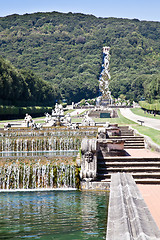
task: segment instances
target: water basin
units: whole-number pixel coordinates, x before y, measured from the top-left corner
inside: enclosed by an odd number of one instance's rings
[[[21,239],[32,239],[49,240],[53,239],[62,240],[77,240],[81,239],[98,240],[105,239],[106,232],[107,218],[108,192],[91,192],[69,191],[51,191],[49,192],[45,191],[43,192],[26,192],[4,193],[0,193],[0,239],[10,239],[14,240]]]

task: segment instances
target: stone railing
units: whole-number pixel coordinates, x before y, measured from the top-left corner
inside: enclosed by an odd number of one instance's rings
[[[106,240],[152,240],[150,239],[156,240],[160,239],[160,232],[147,206],[144,201],[144,200],[139,191],[133,178],[130,174],[122,173],[116,173],[118,174],[113,174],[111,178],[110,193],[109,203],[108,218],[107,231]]]

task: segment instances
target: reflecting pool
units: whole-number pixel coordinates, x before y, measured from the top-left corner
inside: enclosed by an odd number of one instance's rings
[[[0,193],[0,239],[10,239],[14,240],[21,239],[32,239],[49,240],[53,239],[62,240],[97,239],[95,240],[105,239],[107,222],[108,194],[107,192],[91,192],[69,191],[54,191],[50,192],[26,192],[4,193]]]

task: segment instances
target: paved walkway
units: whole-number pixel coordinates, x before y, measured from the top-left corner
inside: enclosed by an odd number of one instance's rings
[[[152,151],[148,149],[125,149],[128,154],[132,157],[137,157],[152,158],[160,158],[160,153],[158,152]]]
[[[138,187],[149,209],[156,223],[160,230],[160,186],[159,184],[155,185],[149,184],[137,184]],[[131,156],[132,157],[151,157],[149,158],[155,157],[159,157],[160,159],[160,153],[151,151],[148,149],[127,149],[127,151]]]
[[[75,116],[79,114],[80,114],[86,110],[87,109],[77,109],[69,114],[72,116]]]
[[[160,120],[156,119],[149,118],[140,116],[133,113],[132,112],[130,109],[126,108],[122,109],[120,109],[121,114],[125,117],[137,123],[138,123],[138,120],[144,121],[143,125],[149,127],[153,128],[157,130],[160,130]]]
[[[145,185],[139,184],[137,185],[147,205],[156,223],[160,230],[160,185]]]

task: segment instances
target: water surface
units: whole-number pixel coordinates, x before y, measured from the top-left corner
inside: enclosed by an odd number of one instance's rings
[[[105,192],[93,192],[67,191],[55,191],[51,192],[27,192],[5,193],[0,193],[0,239],[10,239],[14,240],[21,239],[29,239],[52,240],[50,239],[65,240],[94,239],[98,240],[105,239],[107,219],[108,194]]]

